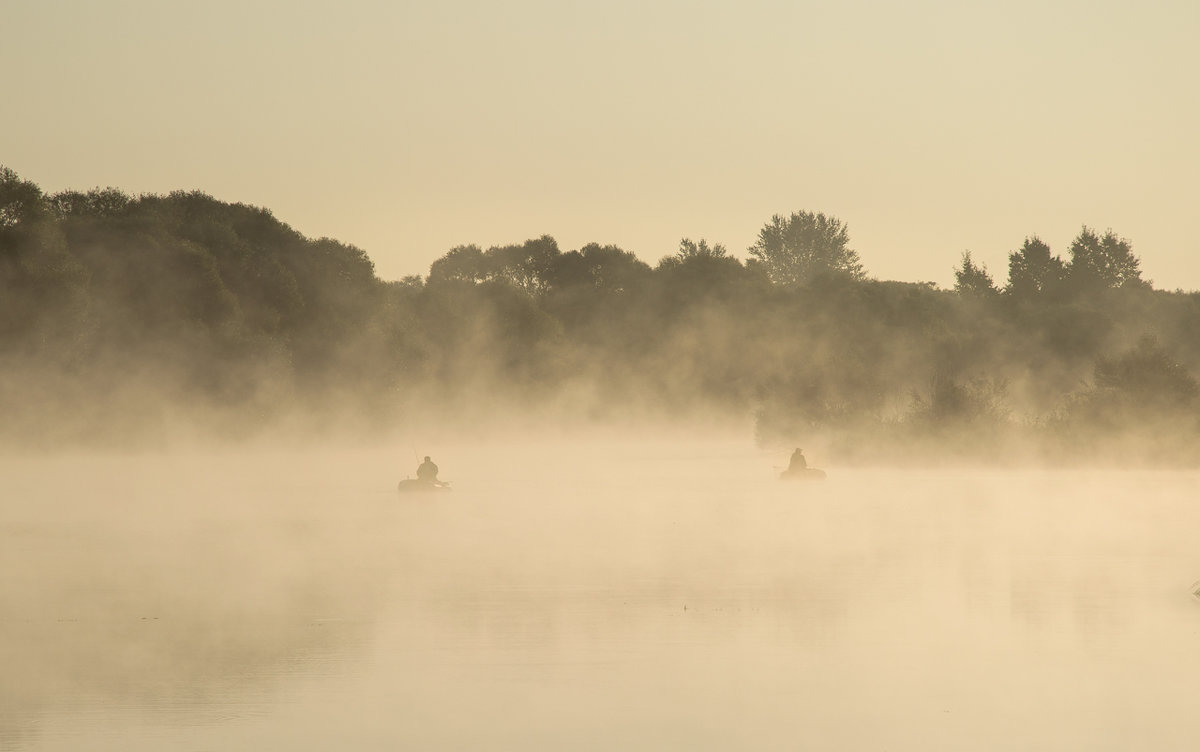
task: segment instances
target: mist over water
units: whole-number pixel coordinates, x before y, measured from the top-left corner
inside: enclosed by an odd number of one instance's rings
[[[1178,85],[1197,47],[1161,13],[1029,13],[1017,8],[870,16],[792,23],[779,3],[661,12],[609,2],[595,12],[508,3],[497,16],[409,7],[271,14],[177,11],[48,14],[20,1],[0,54],[14,50],[5,126],[18,126],[0,169],[0,752],[16,750],[1105,749],[1193,749],[1200,559],[1193,549],[1200,456],[1200,291],[1186,287],[1186,194],[1164,183],[1163,156],[1186,165],[1195,112]],[[109,76],[85,40],[106,44],[105,22],[123,27],[120,57],[154,61],[155,97],[144,97],[144,75]],[[421,70],[396,98],[370,81],[397,70]],[[798,70],[817,71],[801,96],[778,97]],[[1073,124],[1096,102],[1120,102],[1120,114]],[[226,148],[205,113],[255,154]],[[432,493],[427,454],[454,489]],[[955,194],[951,202],[913,181],[923,176]],[[922,205],[896,203],[899,184]],[[483,109],[500,128],[473,127]]]
[[[502,440],[397,440],[375,447],[6,459],[0,467],[0,748],[15,750],[118,749],[795,749],[1191,749],[1200,726],[1190,708],[1200,664],[1200,604],[1190,593],[1200,567],[1194,543],[1200,475],[1193,471],[881,469],[830,466],[811,450],[808,461],[829,471],[824,483],[784,483],[775,479],[789,453],[759,449],[742,436],[643,436],[626,440],[598,434]],[[395,483],[415,470],[415,455],[431,454],[455,490],[445,494],[396,494]]]

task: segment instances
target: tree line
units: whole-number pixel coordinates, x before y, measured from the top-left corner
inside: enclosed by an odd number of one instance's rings
[[[7,416],[0,434],[11,445],[156,441],[182,426],[201,435],[237,438],[292,425],[298,430],[376,429],[433,421],[467,427],[488,422],[751,420],[760,443],[818,445],[834,460],[861,461],[936,456],[987,459],[1018,457],[1193,463],[1200,455],[1197,371],[1200,365],[1200,294],[1157,290],[1143,279],[1130,240],[1084,227],[1061,259],[1039,238],[1029,237],[1009,255],[1008,279],[1000,284],[965,252],[956,267],[954,288],[870,278],[840,219],[808,210],[770,217],[742,261],[717,242],[687,239],[652,266],[620,247],[595,243],[564,251],[549,235],[506,246],[456,246],[432,263],[428,275],[381,281],[365,251],[329,238],[308,239],[260,207],[226,203],[197,191],[133,197],[113,188],[51,194],[0,167],[0,410]]]

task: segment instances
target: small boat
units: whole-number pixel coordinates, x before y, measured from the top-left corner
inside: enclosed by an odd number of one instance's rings
[[[441,492],[447,492],[451,490],[449,482],[437,481],[431,481],[409,478],[401,480],[398,484],[398,491],[404,493],[418,493]]]
[[[779,476],[780,480],[822,480],[826,478],[826,474],[823,470],[815,468],[799,468],[795,469],[789,469],[782,472]]]

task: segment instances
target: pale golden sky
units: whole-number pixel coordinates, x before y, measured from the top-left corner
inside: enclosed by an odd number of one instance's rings
[[[872,277],[951,284],[960,253],[967,249],[1003,281],[1009,252],[1036,233],[1062,255],[1083,224],[1129,237],[1156,287],[1200,289],[1200,236],[1193,227],[1200,195],[1200,3],[1195,0],[816,1],[751,0],[670,2],[512,0],[440,2],[313,1],[7,0],[0,5],[0,64],[6,72],[0,128],[0,161],[49,191],[111,185],[133,193],[194,189],[264,207],[308,236],[332,236],[367,250],[384,279],[422,273],[454,244],[497,245],[551,233],[565,251],[592,241],[617,244],[653,264],[686,237],[722,243],[741,258],[769,216],[803,209],[834,214],[848,224],[853,245]]]

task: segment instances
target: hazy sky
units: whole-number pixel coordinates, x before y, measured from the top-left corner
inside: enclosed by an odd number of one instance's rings
[[[675,251],[681,236],[719,242],[741,257],[770,215],[806,209],[841,217],[870,275],[950,285],[961,253],[968,249],[1001,280],[1007,275],[1007,252],[1035,233],[1062,255],[1083,224],[1127,236],[1156,287],[1200,289],[1200,236],[1192,225],[1200,202],[1200,2],[1193,0],[815,1],[760,0],[663,2],[524,0],[207,2],[5,0],[0,6],[0,64],[6,72],[0,133],[0,161],[49,191],[110,185],[135,193],[199,188],[220,199],[264,206],[307,236],[330,236],[366,249],[384,279],[422,273],[454,244],[497,245],[551,233],[565,251],[593,241],[620,245],[650,262]]]

